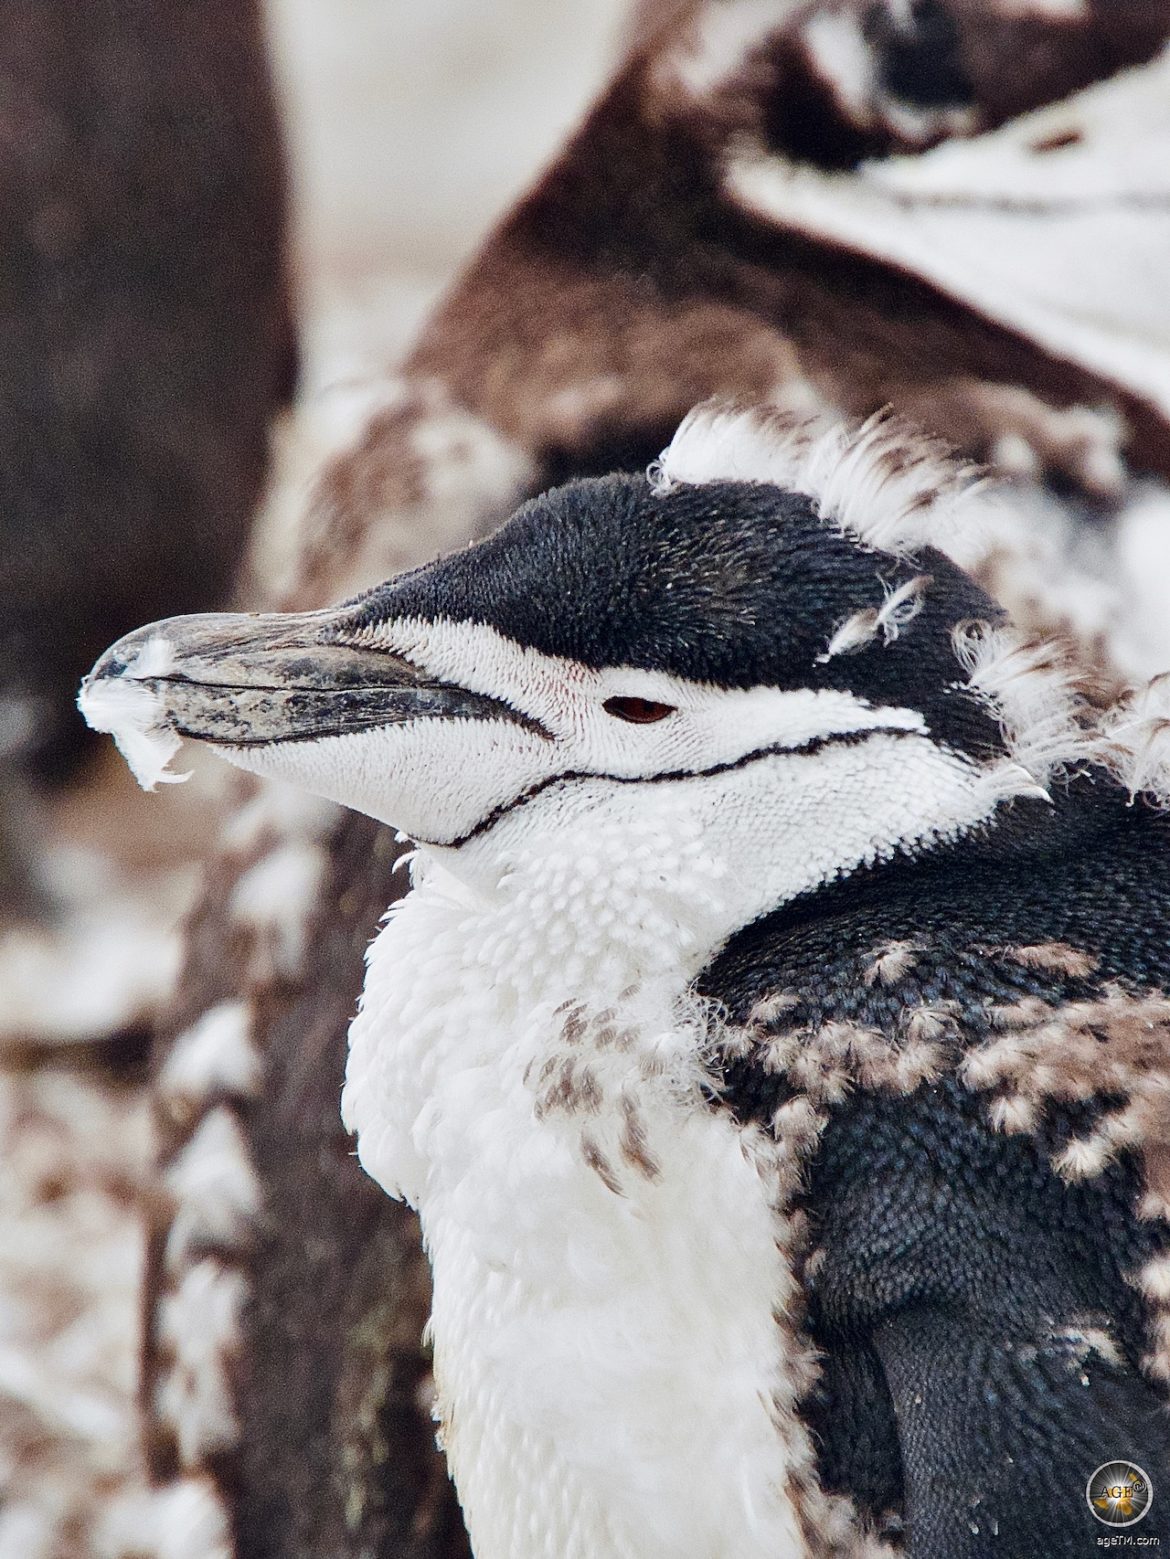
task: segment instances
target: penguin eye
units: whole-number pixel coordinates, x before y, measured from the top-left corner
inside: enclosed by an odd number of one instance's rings
[[[607,713],[626,722],[644,724],[660,721],[675,712],[675,706],[637,697],[614,697],[605,701],[603,706]]]

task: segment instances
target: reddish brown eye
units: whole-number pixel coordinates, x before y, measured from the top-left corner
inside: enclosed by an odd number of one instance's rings
[[[614,697],[605,701],[603,706],[607,713],[615,717],[631,723],[652,723],[663,719],[675,712],[675,706],[636,697]]]

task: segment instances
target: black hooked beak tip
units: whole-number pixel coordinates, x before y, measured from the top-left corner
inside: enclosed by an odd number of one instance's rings
[[[292,614],[202,614],[166,619],[129,633],[106,651],[83,682],[78,702],[82,714],[95,729],[112,733],[141,783],[148,787],[168,776],[162,771],[183,738],[231,748],[342,736],[364,729],[430,718],[507,720],[546,735],[539,723],[496,699],[439,681],[393,651],[348,639],[345,612],[318,611]]]

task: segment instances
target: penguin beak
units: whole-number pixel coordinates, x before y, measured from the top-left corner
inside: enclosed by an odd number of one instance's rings
[[[93,728],[112,734],[141,784],[148,788],[169,775],[165,766],[184,738],[233,749],[341,736],[371,728],[431,719],[501,719],[539,730],[537,723],[499,700],[439,681],[399,655],[348,639],[349,614],[342,609],[292,614],[211,614],[173,617],[134,631],[107,650],[84,680],[78,702],[82,713]]]

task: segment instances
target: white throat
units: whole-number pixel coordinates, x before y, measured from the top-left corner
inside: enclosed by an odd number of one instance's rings
[[[790,1410],[804,1361],[799,1340],[782,1323],[794,1292],[785,1212],[771,1203],[759,1165],[767,1146],[706,1101],[701,1087],[718,1017],[688,996],[692,979],[733,931],[786,900],[908,843],[951,835],[990,814],[1002,794],[982,770],[915,734],[874,733],[865,739],[645,787],[593,780],[536,798],[458,851],[429,852],[416,864],[415,887],[373,944],[361,1010],[353,1025],[343,1109],[368,1172],[419,1209],[435,1275],[433,1329],[444,1439],[479,1559],[778,1559],[805,1554],[788,1488],[811,1451]]]
[[[775,908],[901,849],[929,848],[988,820],[1001,802],[1019,794],[1037,795],[1035,780],[1019,766],[1001,759],[985,767],[930,740],[921,715],[897,709],[883,728],[832,736],[804,751],[773,751],[697,773],[639,783],[604,777],[575,779],[523,802],[461,847],[424,852],[465,890],[464,900],[503,920],[491,954],[493,979],[515,978],[527,996],[548,979],[573,991],[615,992],[631,982],[676,976],[681,990],[733,933]],[[511,940],[504,927],[515,920]]]

